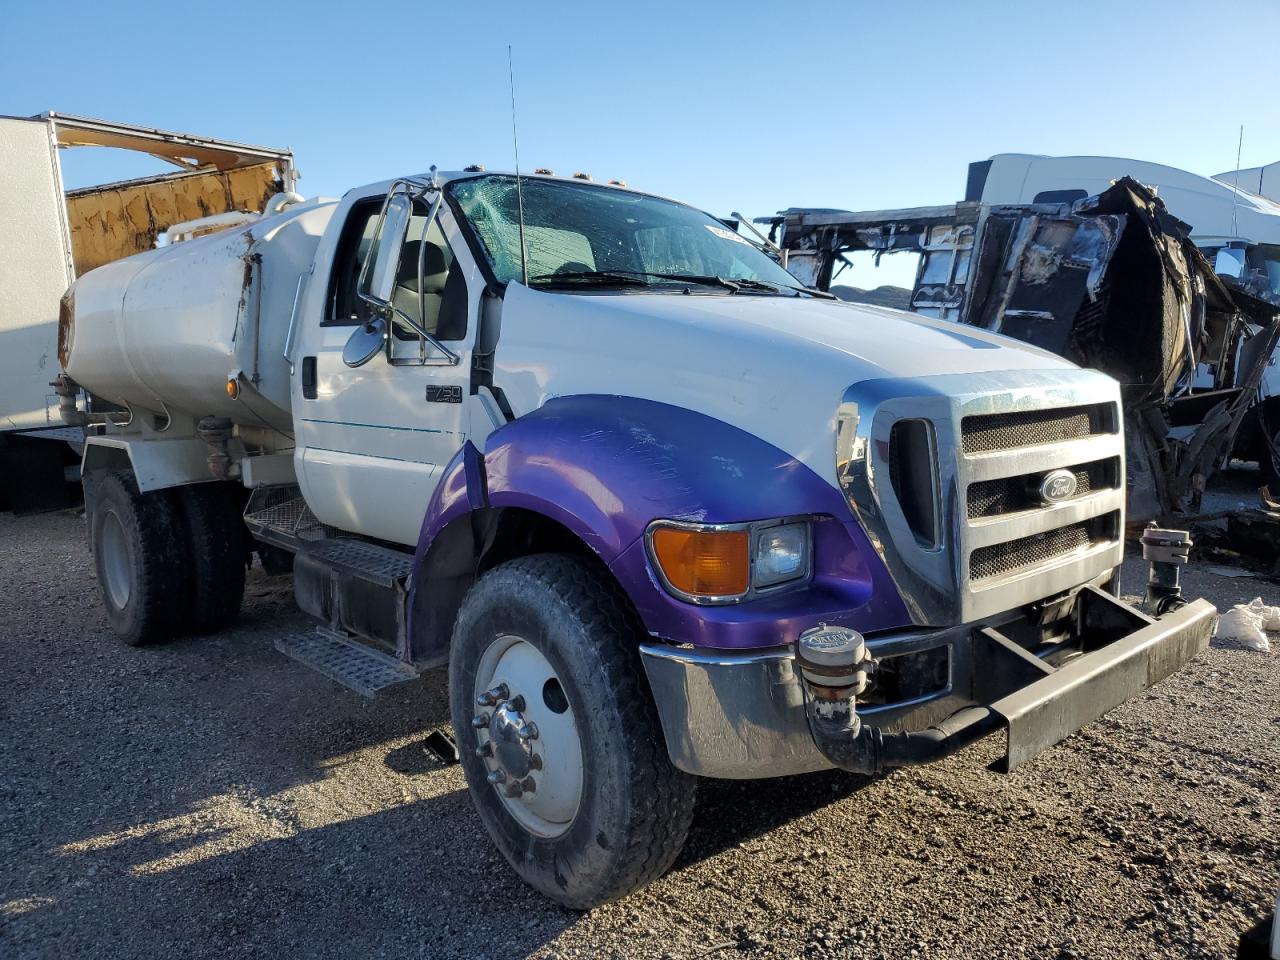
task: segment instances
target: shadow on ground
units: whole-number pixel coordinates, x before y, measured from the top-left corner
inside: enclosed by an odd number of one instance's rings
[[[292,609],[287,585],[254,571],[243,620],[236,629],[215,637],[184,639],[153,649],[121,649],[109,636],[91,592],[63,591],[47,623],[28,624],[1,637],[14,662],[0,683],[12,735],[0,765],[0,955],[7,957],[403,956],[515,958],[535,951],[581,919],[528,889],[494,850],[471,806],[459,766],[442,763],[424,742],[432,729],[449,730],[445,676],[439,670],[370,704],[277,654],[270,642],[277,633],[307,626]],[[843,775],[823,774],[781,782],[704,782],[692,837],[676,869],[686,868],[856,791],[860,781]],[[44,590],[49,571],[32,570],[28,587]]]

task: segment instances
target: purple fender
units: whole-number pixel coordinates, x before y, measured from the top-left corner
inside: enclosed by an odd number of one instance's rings
[[[593,395],[557,398],[490,434],[483,455],[469,442],[449,466],[426,512],[415,561],[421,565],[442,530],[477,509],[518,508],[546,516],[570,530],[611,569],[652,635],[671,641],[725,649],[773,646],[792,641],[799,632],[820,622],[847,625],[867,633],[906,626],[912,621],[892,581],[838,489],[786,453],[729,424],[686,409],[635,398]],[[767,519],[793,515],[814,515],[814,572],[810,584],[737,605],[697,606],[671,597],[659,583],[648,559],[643,534],[650,521],[664,518],[716,523]]]

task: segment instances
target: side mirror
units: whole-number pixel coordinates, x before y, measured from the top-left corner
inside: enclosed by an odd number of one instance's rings
[[[368,362],[385,347],[387,335],[386,322],[380,317],[376,317],[358,326],[348,340],[343,350],[342,358],[345,365],[354,368],[362,366]]]
[[[395,284],[401,250],[413,210],[413,199],[406,193],[393,191],[384,203],[375,234],[372,247],[362,269],[357,290],[360,297],[376,306],[385,308],[391,302]]]
[[[1215,257],[1214,269],[1217,274],[1239,279],[1244,275],[1244,250],[1224,247],[1218,250]]]

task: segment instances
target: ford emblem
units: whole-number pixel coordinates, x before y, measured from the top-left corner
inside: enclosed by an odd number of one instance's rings
[[[1039,492],[1041,500],[1046,504],[1058,503],[1072,498],[1077,493],[1077,480],[1074,472],[1064,469],[1059,469],[1046,474],[1039,485]]]

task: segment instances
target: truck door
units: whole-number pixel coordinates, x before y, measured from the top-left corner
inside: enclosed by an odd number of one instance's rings
[[[335,247],[322,246],[307,303],[325,293],[319,326],[301,337],[294,395],[297,474],[308,504],[322,523],[399,544],[416,544],[425,510],[446,465],[467,439],[465,412],[479,292],[483,286],[478,269],[439,193],[397,183],[388,195],[350,201]],[[329,248],[328,275],[324,276],[320,258]],[[305,312],[314,324],[314,308]]]

